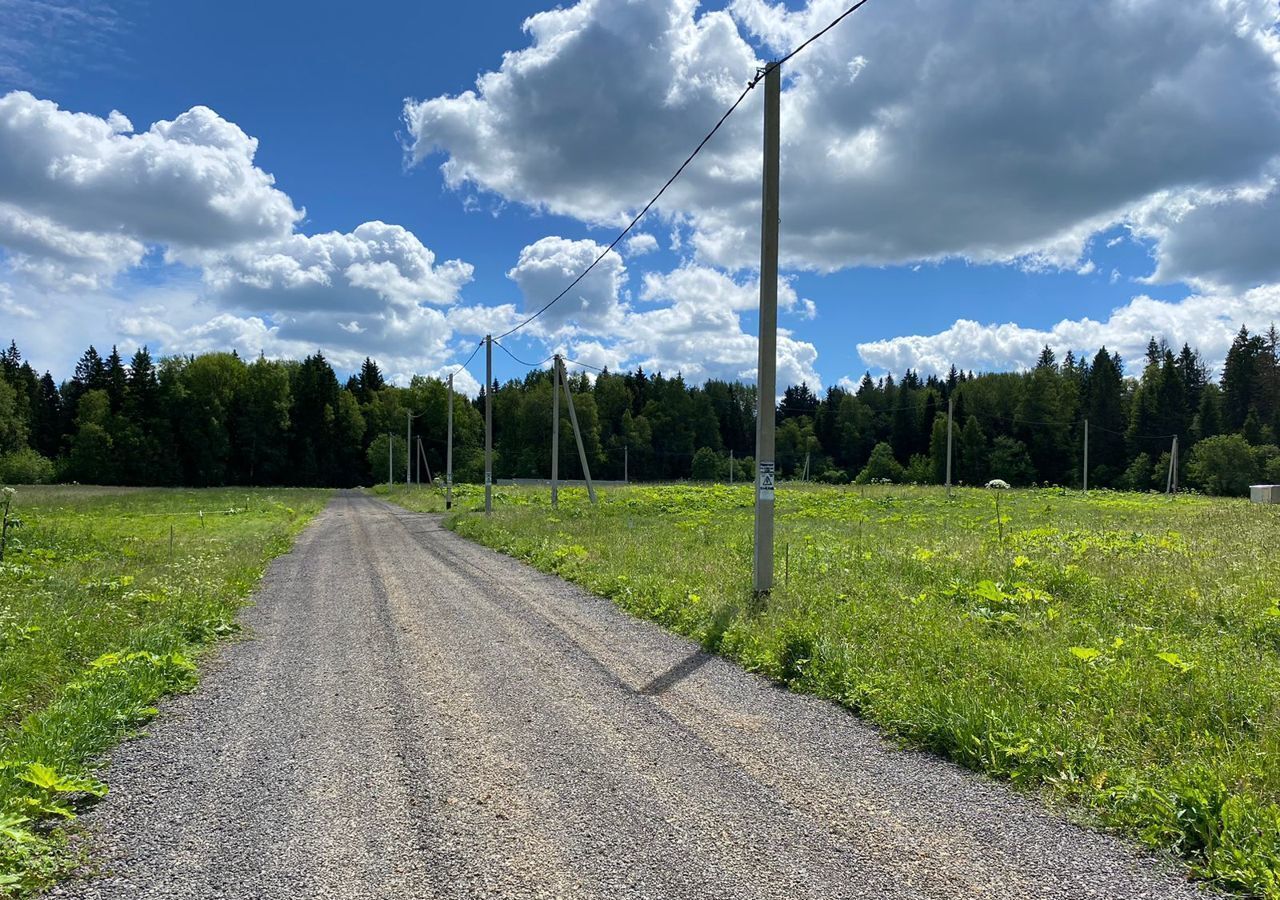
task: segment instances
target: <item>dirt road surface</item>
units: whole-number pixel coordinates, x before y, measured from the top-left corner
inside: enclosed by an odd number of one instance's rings
[[[85,816],[91,853],[103,861],[99,878],[61,887],[54,896],[89,899],[232,898],[236,900],[400,898],[1178,898],[1205,897],[1169,863],[1068,823],[1031,799],[931,756],[897,750],[868,726],[828,703],[785,692],[579,589],[457,537],[431,516],[408,513],[361,494],[339,494],[286,555],[272,565],[243,621],[254,638],[223,648],[195,692],[167,703],[146,737],[120,746],[107,773],[112,795]]]

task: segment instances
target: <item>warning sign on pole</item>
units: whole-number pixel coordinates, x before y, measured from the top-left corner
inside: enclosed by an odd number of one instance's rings
[[[771,500],[774,496],[775,481],[774,466],[774,462],[762,462],[759,464],[758,479],[758,490],[760,499]]]

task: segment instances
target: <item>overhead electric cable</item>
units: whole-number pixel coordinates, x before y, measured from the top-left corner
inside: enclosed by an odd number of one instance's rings
[[[554,355],[548,357],[541,361],[535,363],[531,363],[518,357],[496,339],[492,342],[501,349],[510,357],[519,364],[532,368],[539,368],[554,358]]]
[[[848,16],[866,4],[870,0],[858,0],[823,28],[811,36],[780,59],[757,71],[738,97],[657,192],[602,252],[557,295],[517,325],[496,338],[504,338],[533,322],[580,283],[633,229],[685,170],[768,71],[786,63],[832,29]]]
[[[479,350],[484,344],[484,340],[480,340],[468,358],[456,369],[448,376],[451,378],[466,369]]]

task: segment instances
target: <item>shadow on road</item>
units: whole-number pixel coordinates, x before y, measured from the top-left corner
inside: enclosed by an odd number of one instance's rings
[[[638,690],[638,694],[648,696],[655,696],[663,694],[676,684],[688,677],[712,660],[714,656],[701,650],[697,650],[668,670],[656,676],[647,684]]]

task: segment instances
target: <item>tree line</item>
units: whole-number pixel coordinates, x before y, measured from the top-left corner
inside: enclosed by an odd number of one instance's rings
[[[1179,440],[1179,483],[1215,493],[1240,494],[1255,480],[1280,481],[1280,343],[1275,327],[1261,335],[1241,328],[1215,381],[1198,352],[1185,344],[1179,352],[1152,338],[1139,375],[1126,378],[1121,357],[1103,348],[1090,358],[1068,353],[1060,362],[1047,346],[1035,366],[1026,372],[974,374],[952,369],[947,376],[889,375],[816,394],[805,383],[788,387],[776,409],[778,474],[834,482],[883,480],[941,484],[946,475],[949,408],[954,482],[977,485],[996,477],[1014,484],[1081,485],[1086,421],[1089,425],[1089,486],[1141,490],[1165,488],[1174,436]],[[406,468],[439,477],[444,465],[448,392],[441,380],[416,376],[406,388],[388,384],[371,358],[343,383],[320,352],[301,360],[242,359],[235,352],[155,358],[142,346],[126,361],[115,347],[105,358],[90,346],[62,384],[32,368],[13,342],[0,357],[0,478],[8,482],[66,481],[132,485],[359,485],[405,477]],[[750,480],[754,474],[756,388],[736,381],[711,380],[701,385],[641,370],[568,376],[592,476],[617,480]],[[552,377],[542,369],[493,385],[495,478],[547,477],[550,468]],[[484,388],[479,397],[454,399],[456,480],[482,481]],[[563,478],[581,477],[577,449],[563,402],[560,455]]]

